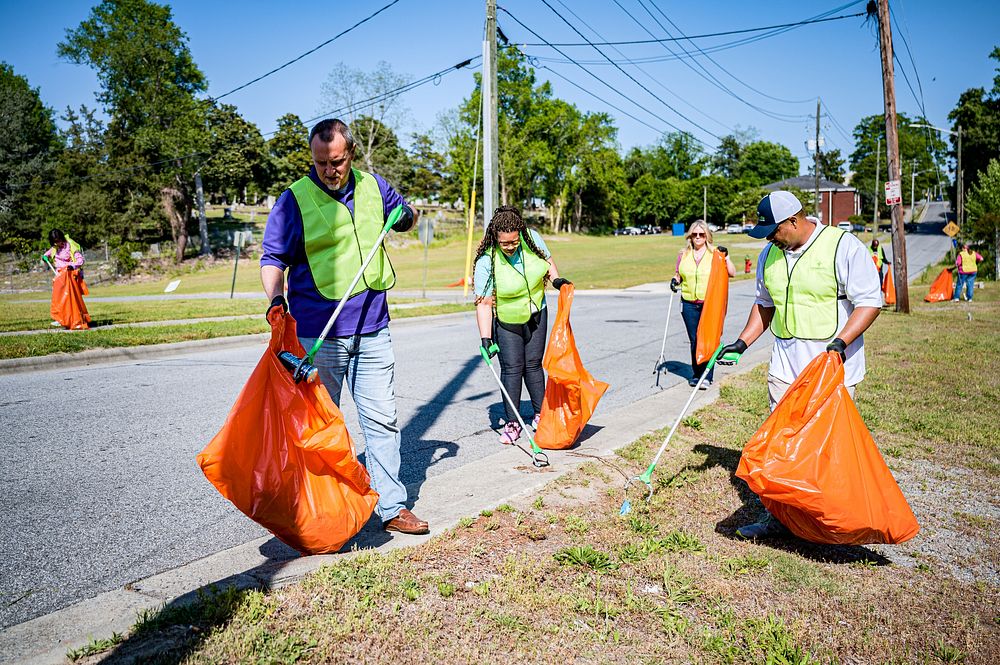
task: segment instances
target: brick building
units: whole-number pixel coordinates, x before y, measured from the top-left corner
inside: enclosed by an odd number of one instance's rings
[[[861,197],[855,188],[821,178],[819,183],[820,205],[820,219],[825,224],[835,224],[846,221],[853,215],[859,215],[861,211]],[[777,182],[764,185],[764,189],[771,191],[781,190],[793,187],[802,190],[808,194],[812,194],[815,190],[815,177],[806,175],[790,178]],[[809,201],[802,201],[809,213]]]

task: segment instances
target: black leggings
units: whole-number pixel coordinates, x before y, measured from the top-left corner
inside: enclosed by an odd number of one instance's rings
[[[528,322],[521,324],[507,324],[494,319],[494,338],[499,348],[502,383],[515,405],[520,406],[522,379],[527,388],[535,415],[540,413],[544,396],[545,382],[544,372],[541,365],[544,354],[547,329],[547,307],[532,315]],[[517,422],[516,412],[504,401],[507,422]]]

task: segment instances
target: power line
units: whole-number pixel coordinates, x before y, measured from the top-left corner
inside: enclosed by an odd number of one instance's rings
[[[751,108],[773,119],[788,122],[799,122],[806,116],[776,113],[755,105],[744,99],[722,83],[688,52],[681,46],[681,51],[687,55],[691,62],[682,58],[681,62],[696,74],[724,92]],[[657,19],[641,0],[637,0],[641,7],[666,34],[671,35],[670,31]],[[618,0],[614,0],[617,6],[649,34],[654,34],[628,11],[624,7]],[[660,45],[673,55],[674,51],[664,43]],[[676,28],[677,26],[664,14],[665,18]]]
[[[553,46],[552,49],[561,54],[570,63],[575,65],[584,72],[632,104],[671,128],[686,135],[690,136],[703,145],[707,145],[695,137],[641,104],[610,84],[602,78],[598,76],[575,60],[571,58],[563,51],[557,47]],[[506,14],[519,25],[538,39],[545,41],[539,34],[529,27],[504,7],[498,5],[497,9],[504,12]]]
[[[211,99],[216,101],[234,93],[262,80],[300,60],[329,44],[363,24],[369,21],[399,2],[401,0],[393,0],[368,16],[324,42],[270,71],[224,93]]]
[[[686,36],[644,40],[607,41],[601,42],[575,42],[553,43],[546,42],[536,43],[522,43],[521,46],[550,46],[571,47],[637,45],[680,41],[765,31],[784,28],[793,28],[805,25],[864,16],[864,12],[855,14],[821,18],[812,19],[791,23],[768,26]]]
[[[697,106],[688,101],[664,84],[657,78],[653,76],[636,63],[631,60],[615,46],[611,47],[626,60],[623,61],[633,66],[645,75],[658,86],[701,115],[722,127],[731,133],[733,129],[716,118],[711,116]],[[594,34],[599,38],[604,39],[602,35],[569,7],[563,0],[557,0],[565,9]]]
[[[722,140],[720,136],[709,130],[698,123],[692,120],[657,95],[627,72],[620,65],[614,64],[615,68],[617,69],[655,99],[689,123],[700,129],[707,134],[718,140]],[[586,37],[579,30],[556,10],[552,6],[547,0],[541,0],[550,10],[578,35],[586,41]],[[697,138],[689,132],[682,130],[677,130],[687,135],[699,143],[707,146],[704,142]],[[610,62],[614,62],[599,48],[594,45],[594,49]]]

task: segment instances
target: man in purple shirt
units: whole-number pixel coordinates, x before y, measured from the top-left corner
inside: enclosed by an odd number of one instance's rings
[[[404,232],[412,227],[418,214],[382,177],[351,168],[357,145],[347,125],[338,119],[324,119],[308,135],[313,164],[308,175],[292,184],[278,199],[267,220],[262,246],[261,279],[271,306],[289,309],[297,322],[300,342],[308,350],[316,341],[344,294],[340,292],[355,276],[391,211],[402,204],[404,214],[392,229]],[[338,406],[345,377],[356,405],[365,438],[364,460],[379,498],[376,510],[386,530],[412,534],[429,533],[428,524],[406,509],[407,490],[400,479],[400,440],[394,392],[394,358],[390,336],[386,291],[395,282],[391,266],[382,251],[348,300],[314,360],[322,382]],[[288,299],[284,298],[284,274],[288,270]]]

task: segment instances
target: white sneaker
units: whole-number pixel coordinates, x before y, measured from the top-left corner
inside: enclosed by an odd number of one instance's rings
[[[56,327],[61,327],[62,324],[56,321],[52,321],[50,324],[51,326]]]

